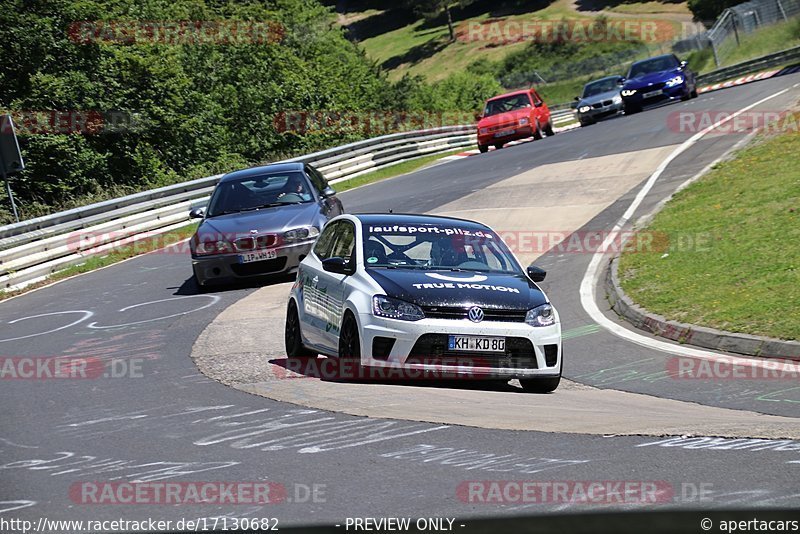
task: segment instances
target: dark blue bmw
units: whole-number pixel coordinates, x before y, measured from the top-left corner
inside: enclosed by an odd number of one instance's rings
[[[624,79],[621,91],[625,113],[630,114],[641,111],[644,106],[665,101],[684,100],[697,97],[696,76],[688,67],[686,61],[680,61],[673,53],[650,58],[633,63],[630,68],[627,78]]]

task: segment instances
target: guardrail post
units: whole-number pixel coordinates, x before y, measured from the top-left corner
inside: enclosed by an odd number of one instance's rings
[[[714,41],[710,39],[712,51],[714,58],[716,68],[720,68],[720,60],[718,54],[717,47]]]
[[[776,0],[777,5],[778,9],[782,16],[785,22],[789,20],[780,0]]]
[[[13,194],[9,181],[5,172],[4,165],[0,162],[0,172],[5,183],[7,192],[11,205],[14,217],[17,223],[21,222],[20,221]]]

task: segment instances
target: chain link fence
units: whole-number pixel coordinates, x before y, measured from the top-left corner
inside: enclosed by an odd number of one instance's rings
[[[709,44],[712,48],[716,65],[721,66],[725,59],[739,46],[744,35],[751,33],[760,28],[788,21],[793,17],[800,15],[800,0],[751,0],[725,10],[712,27],[706,34]]]
[[[674,39],[655,43],[629,42],[630,46],[615,51],[578,61],[570,61],[543,67],[533,71],[507,73],[498,79],[505,88],[518,88],[533,85],[548,85],[573,80],[587,81],[609,75],[619,74],[623,76],[634,61],[661,54],[674,53],[684,57],[694,51],[711,50],[717,68],[721,67],[725,61],[740,44],[747,34],[768,26],[789,21],[800,15],[800,0],[751,0],[725,10],[709,30],[704,31],[699,23],[685,22],[676,30]]]

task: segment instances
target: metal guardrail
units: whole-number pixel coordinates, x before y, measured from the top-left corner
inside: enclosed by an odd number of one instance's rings
[[[800,46],[770,54],[754,59],[746,61],[727,67],[715,70],[697,77],[698,83],[711,84],[750,74],[766,69],[783,66],[800,61]]]
[[[551,118],[554,125],[558,125],[567,123],[576,120],[575,114],[575,110],[568,107],[565,109],[551,110]],[[565,106],[569,106],[569,104],[565,104]]]
[[[139,235],[154,232],[161,232],[187,224],[189,209],[207,201],[212,190],[222,175],[215,175],[87,206],[6,226],[0,228],[0,287],[6,290],[17,288],[40,280],[59,270],[84,262],[88,256],[105,253],[116,244],[127,242]],[[334,184],[377,168],[409,159],[476,144],[475,125],[463,125],[386,135],[287,160],[312,163]]]
[[[9,225],[0,227],[0,288],[9,289],[34,282],[69,266],[83,262],[87,256],[103,252],[116,243],[145,232],[168,229],[186,224],[186,214],[190,208],[205,202],[222,175],[215,175],[99,203]],[[287,160],[312,163],[334,184],[403,160],[439,153],[476,144],[475,125],[461,125],[386,135]],[[800,46],[699,75],[698,83],[711,84],[767,69],[800,61]],[[555,126],[575,120],[575,114],[568,103],[551,106],[551,115]],[[89,243],[82,242],[85,235],[93,236]]]

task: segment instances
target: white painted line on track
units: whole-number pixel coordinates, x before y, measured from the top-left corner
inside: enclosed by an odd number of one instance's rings
[[[133,309],[165,302],[173,302],[181,300],[199,298],[207,298],[212,300],[210,302],[199,307],[182,312],[160,317],[121,324],[113,325],[108,325],[98,326],[96,321],[87,325],[87,328],[94,329],[109,329],[118,328],[154,322],[185,315],[208,308],[214,305],[219,301],[221,297],[214,295],[200,295],[190,295],[157,300],[136,304],[122,308],[117,312],[124,312]]]
[[[597,284],[604,255],[604,250],[608,250],[622,229],[629,221],[659,178],[670,164],[679,156],[694,145],[708,133],[755,107],[788,92],[790,88],[786,88],[745,107],[690,137],[672,152],[656,169],[636,196],[628,208],[605,239],[603,244],[592,258],[580,286],[580,297],[582,306],[594,321],[614,335],[641,346],[671,354],[713,361],[735,362],[742,365],[767,369],[774,368],[775,359],[761,358],[757,360],[751,358],[732,356],[710,351],[675,345],[663,341],[652,339],[646,336],[632,331],[606,317],[599,308],[595,299],[594,290]],[[783,368],[787,371],[800,371],[800,365],[784,364]],[[792,88],[796,87],[800,84],[795,84]]]
[[[45,331],[17,337],[4,339],[0,339],[0,343],[9,341],[13,341],[35,337],[52,333],[69,328],[82,322],[88,319],[94,315],[93,312],[85,310],[71,310],[69,311],[64,311],[40,314],[21,318],[10,321],[6,324],[15,324],[22,321],[50,316],[68,314],[82,314],[82,317],[66,325],[53,329]]]

